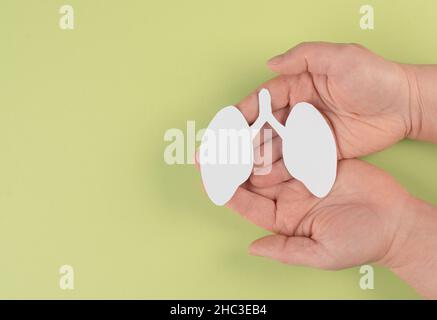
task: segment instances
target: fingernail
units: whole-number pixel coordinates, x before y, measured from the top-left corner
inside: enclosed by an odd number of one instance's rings
[[[283,57],[283,54],[279,54],[281,55],[278,55],[270,59],[269,59],[267,63],[270,65],[276,65],[280,63]]]

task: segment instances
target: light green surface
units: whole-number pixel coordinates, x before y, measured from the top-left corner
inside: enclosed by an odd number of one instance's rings
[[[390,59],[418,63],[437,63],[437,1],[357,1],[353,0],[319,1],[249,1],[227,0],[170,1],[70,0],[75,10],[76,30],[64,32],[58,28],[59,7],[67,2],[46,0],[0,0],[0,298],[365,298],[418,298],[414,291],[384,268],[376,268],[375,290],[360,290],[358,268],[335,272],[288,266],[246,255],[247,244],[266,233],[224,208],[215,207],[201,191],[199,175],[192,166],[168,166],[163,162],[164,130],[173,127],[184,129],[186,120],[196,120],[199,128],[205,126],[220,107],[236,102],[262,82],[273,76],[264,66],[266,59],[302,41],[318,40],[360,43]],[[367,159],[389,171],[414,194],[437,204],[437,146],[407,141]],[[362,31],[359,27],[359,7],[366,2],[375,6],[375,31]],[[66,263],[75,268],[75,290],[60,291],[58,268]]]

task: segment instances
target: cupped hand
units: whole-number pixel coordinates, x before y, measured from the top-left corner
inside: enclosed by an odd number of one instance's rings
[[[294,179],[266,188],[258,188],[249,181],[239,188],[227,206],[252,222],[276,234],[256,240],[250,247],[251,254],[272,258],[292,265],[303,265],[327,269],[339,269],[372,262],[382,262],[393,249],[392,245],[399,236],[407,237],[406,220],[410,219],[410,215],[405,213],[411,200],[409,194],[390,176],[379,169],[361,160],[343,160],[339,162],[337,180],[332,191],[326,198],[320,199],[309,193],[302,183]]]
[[[280,75],[259,87],[268,89],[272,96],[272,106],[278,119],[284,122],[289,112],[289,108],[298,102],[305,101],[311,103],[325,115],[331,126],[337,139],[339,159],[352,158],[366,155],[383,149],[406,137],[411,130],[410,89],[408,74],[402,65],[385,59],[358,45],[353,44],[303,43],[270,60],[268,66]],[[257,90],[237,105],[250,124],[257,118],[258,113]],[[280,158],[280,140],[277,136],[273,141],[276,158]]]

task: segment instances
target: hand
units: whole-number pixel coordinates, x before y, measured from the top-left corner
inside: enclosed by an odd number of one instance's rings
[[[227,206],[254,223],[274,233],[251,243],[250,254],[272,258],[291,265],[301,265],[325,269],[340,269],[368,263],[378,263],[389,268],[413,287],[423,296],[427,298],[437,299],[437,279],[435,275],[437,268],[437,208],[411,196],[392,178],[381,170],[361,160],[343,160],[339,162],[337,181],[332,191],[326,198],[320,199],[309,193],[302,183],[294,179],[266,188],[258,188],[249,181],[239,188]],[[259,176],[263,179],[268,176]]]
[[[383,149],[406,137],[411,130],[410,90],[408,76],[402,65],[383,59],[361,46],[348,44],[312,43],[304,43],[269,61],[268,65],[272,70],[282,74],[259,87],[268,89],[272,96],[272,106],[279,121],[284,122],[289,112],[288,107],[302,101],[310,102],[323,113],[331,125],[337,139],[339,159],[352,158],[366,155]],[[250,124],[256,119],[258,112],[256,91],[237,105]],[[272,140],[277,161],[280,157],[280,138]]]
[[[256,224],[276,234],[255,241],[250,247],[250,253],[272,258],[292,265],[303,265],[327,269],[339,269],[372,262],[382,262],[395,254],[393,244],[398,243],[397,239],[408,238],[410,222],[413,216],[409,211],[412,199],[406,191],[387,174],[375,167],[360,160],[344,160],[339,162],[337,181],[332,191],[326,198],[320,199],[309,193],[302,183],[294,179],[266,188],[258,188],[249,182],[239,188],[227,206]]]

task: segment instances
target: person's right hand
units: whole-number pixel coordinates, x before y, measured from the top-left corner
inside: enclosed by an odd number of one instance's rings
[[[332,126],[337,142],[339,159],[360,157],[384,149],[406,137],[411,130],[410,87],[407,73],[401,64],[386,60],[374,54],[362,46],[350,44],[312,43],[303,43],[270,60],[267,65],[280,75],[262,85],[253,93],[237,105],[250,124],[257,118],[258,112],[257,92],[262,88],[268,88],[272,97],[272,107],[276,117],[283,123],[288,115],[290,106],[302,101],[311,103],[322,112]],[[280,160],[282,156],[280,137],[275,137],[273,141],[273,161]],[[282,174],[274,170],[271,174],[278,175]],[[282,181],[275,180],[272,184]]]

